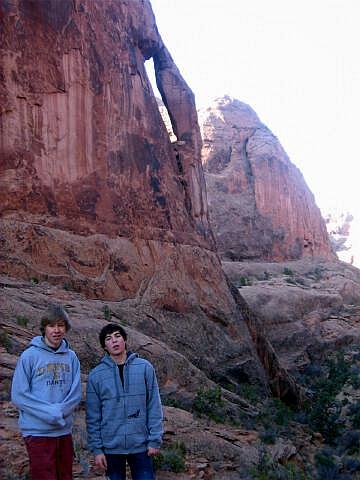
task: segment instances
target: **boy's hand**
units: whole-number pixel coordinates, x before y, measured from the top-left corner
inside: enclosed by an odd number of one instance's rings
[[[102,453],[103,454],[99,454],[95,455],[95,465],[99,468],[103,470],[106,470],[107,466],[107,463],[105,455]]]
[[[147,452],[148,456],[153,456],[158,454],[160,450],[159,448],[148,447],[148,448]]]

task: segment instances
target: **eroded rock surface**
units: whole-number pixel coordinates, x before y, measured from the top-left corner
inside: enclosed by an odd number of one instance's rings
[[[279,358],[282,366],[291,372],[297,372],[313,362],[325,358],[332,351],[340,350],[350,344],[360,344],[360,270],[343,262],[331,262],[303,259],[298,261],[277,263],[243,262],[223,262],[224,270],[234,284],[238,286],[241,296],[248,304],[252,312],[261,323],[267,338],[271,343]]]
[[[216,100],[210,107],[199,112],[199,119],[203,139],[202,160],[205,170],[211,220],[220,254],[223,258],[230,260],[257,260],[280,261],[305,257],[321,256],[328,259],[335,258],[330,246],[324,221],[311,193],[306,184],[300,171],[292,164],[278,140],[266,126],[262,124],[255,112],[247,105],[228,96]]]
[[[52,9],[50,1],[9,3],[2,4],[1,17],[2,26],[0,91],[1,97],[0,196],[3,242],[12,234],[23,236],[21,222],[67,231],[75,237],[66,239],[64,246],[70,248],[79,241],[77,235],[85,237],[98,233],[114,238],[138,239],[144,249],[147,240],[206,246],[211,245],[200,157],[200,136],[192,92],[186,85],[159,36],[149,2],[90,2],[65,0]],[[175,161],[144,67],[144,61],[152,56],[155,60],[156,72],[178,136],[186,141],[186,152]],[[18,240],[11,239],[8,255],[16,255],[20,264],[37,268],[37,259],[31,256],[31,240],[38,238],[44,244],[42,234],[35,230],[23,239],[28,245],[29,257],[23,260],[22,249],[17,250]],[[119,271],[126,269],[126,261],[117,259],[125,264],[123,269],[110,267],[108,276],[119,276]],[[77,267],[67,276],[75,278]],[[96,239],[92,247],[97,249]]]
[[[184,81],[158,33],[149,1],[127,1],[88,2],[83,0],[55,2],[26,1],[1,3],[1,56],[0,93],[1,97],[0,162],[0,271],[10,276],[38,282],[45,281],[66,289],[84,293],[88,297],[124,302],[131,307],[134,318],[141,316],[141,330],[174,346],[198,366],[207,365],[208,375],[217,362],[245,372],[247,377],[256,372],[263,375],[246,327],[228,289],[214,246],[208,219],[205,184],[200,157],[201,140],[193,94]],[[157,81],[177,137],[181,142],[181,150],[174,154],[144,67],[144,60],[154,58]],[[212,343],[220,331],[226,349],[213,348]],[[154,323],[144,312],[159,320]]]

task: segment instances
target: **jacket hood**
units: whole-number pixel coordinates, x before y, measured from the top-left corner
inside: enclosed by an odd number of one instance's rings
[[[43,337],[41,336],[35,336],[31,341],[28,347],[34,347],[54,353],[58,354],[59,353],[64,353],[68,352],[69,348],[69,344],[67,340],[66,339],[62,339],[62,341],[60,345],[57,350],[52,349],[49,345],[46,344]]]
[[[109,354],[106,353],[101,360],[100,363],[103,363],[107,365],[108,366],[112,367],[116,364]],[[125,363],[126,364],[128,364],[131,363],[136,357],[137,359],[139,355],[136,353],[129,351],[127,353],[127,357]]]

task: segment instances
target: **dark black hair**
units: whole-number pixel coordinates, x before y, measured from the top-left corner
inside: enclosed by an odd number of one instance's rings
[[[123,338],[126,343],[127,337],[127,335],[124,329],[118,324],[113,323],[109,323],[103,327],[99,334],[99,340],[101,345],[104,350],[105,348],[105,338],[106,336],[115,332],[119,332]]]
[[[58,321],[64,321],[66,328],[66,332],[71,329],[71,325],[69,317],[63,306],[59,304],[51,304],[46,311],[44,315],[41,320],[40,329],[42,335],[45,336],[45,329],[47,325],[52,324]]]

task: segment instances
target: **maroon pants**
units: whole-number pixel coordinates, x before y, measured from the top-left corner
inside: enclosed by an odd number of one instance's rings
[[[46,437],[28,436],[24,438],[30,462],[30,472],[32,480],[72,480],[73,448],[72,437],[70,434],[58,437]]]

